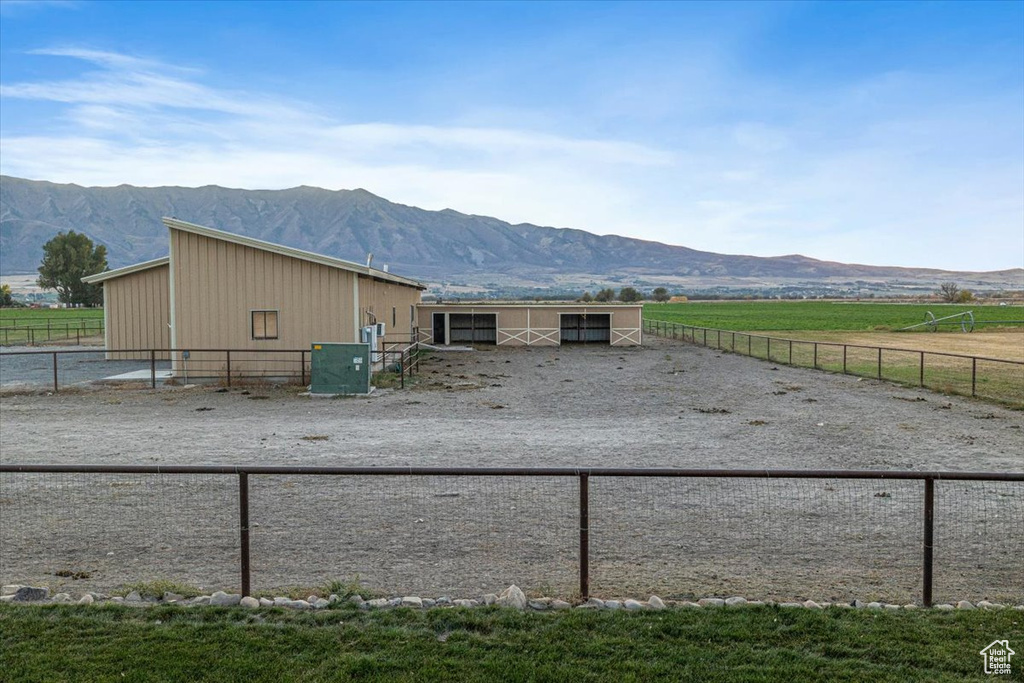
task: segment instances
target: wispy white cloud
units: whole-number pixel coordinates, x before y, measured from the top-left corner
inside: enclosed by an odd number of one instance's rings
[[[637,119],[652,130],[635,140],[556,133],[544,113],[488,111],[486,118],[500,125],[475,125],[471,115],[450,124],[409,120],[345,121],[326,108],[269,94],[209,86],[205,71],[108,51],[63,47],[36,51],[37,56],[70,59],[90,65],[80,77],[0,84],[3,99],[56,103],[62,107],[61,120],[15,134],[0,121],[0,170],[11,175],[93,185],[221,185],[255,188],[281,188],[304,184],[333,188],[363,187],[393,200],[432,209],[451,208],[505,219],[628,235],[727,253],[802,253],[830,260],[977,269],[1020,266],[1024,249],[1024,159],[1011,146],[1022,137],[1015,92],[996,102],[934,97],[936,77],[902,72],[839,85],[825,92],[799,92],[771,83],[748,83],[714,64],[659,89],[658,79],[613,87],[606,74],[597,107],[617,117],[642,104],[647,91],[657,105]],[[732,91],[743,104],[727,116],[719,114]],[[990,151],[968,166],[955,163],[979,148]],[[981,229],[988,240],[964,240]]]

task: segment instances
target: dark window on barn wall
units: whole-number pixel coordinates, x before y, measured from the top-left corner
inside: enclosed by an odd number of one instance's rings
[[[251,327],[253,340],[270,340],[279,338],[278,311],[274,310],[255,310],[251,312]]]
[[[392,313],[392,328],[396,327],[397,325],[397,308],[393,306]]]

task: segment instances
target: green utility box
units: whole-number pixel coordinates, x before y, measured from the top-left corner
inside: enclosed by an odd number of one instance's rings
[[[311,383],[310,390],[312,394],[370,394],[370,380],[371,368],[370,345],[363,343],[313,343],[311,351]]]

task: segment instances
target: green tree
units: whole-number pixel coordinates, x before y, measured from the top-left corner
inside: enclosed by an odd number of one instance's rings
[[[593,302],[594,298],[589,291],[585,291],[581,296],[580,301],[584,303],[588,303]]]
[[[640,301],[644,298],[639,291],[632,287],[624,287],[619,291],[618,299],[623,302],[636,302]]]
[[[13,301],[10,287],[7,283],[0,285],[0,307],[9,307],[13,305]]]
[[[44,257],[38,270],[40,275],[37,281],[39,287],[57,290],[59,302],[69,304],[96,305],[102,303],[102,286],[83,283],[81,278],[107,270],[106,247],[102,245],[94,246],[92,241],[84,234],[69,231],[55,236],[43,246]]]
[[[974,300],[974,296],[972,291],[966,289],[962,289],[958,294],[956,300],[957,303],[968,303]]]
[[[610,288],[606,288],[599,291],[594,297],[594,301],[599,302],[609,302],[615,300],[615,293],[614,289]]]
[[[664,302],[668,301],[671,297],[668,291],[665,287],[658,287],[653,290],[652,294],[652,298],[657,302]]]

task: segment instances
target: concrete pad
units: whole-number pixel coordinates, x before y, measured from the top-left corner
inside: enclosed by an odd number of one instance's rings
[[[153,373],[148,369],[127,372],[116,375],[103,378],[97,381],[104,382],[142,381],[150,381]],[[157,381],[165,381],[172,378],[172,373],[170,369],[156,369],[155,376]]]

